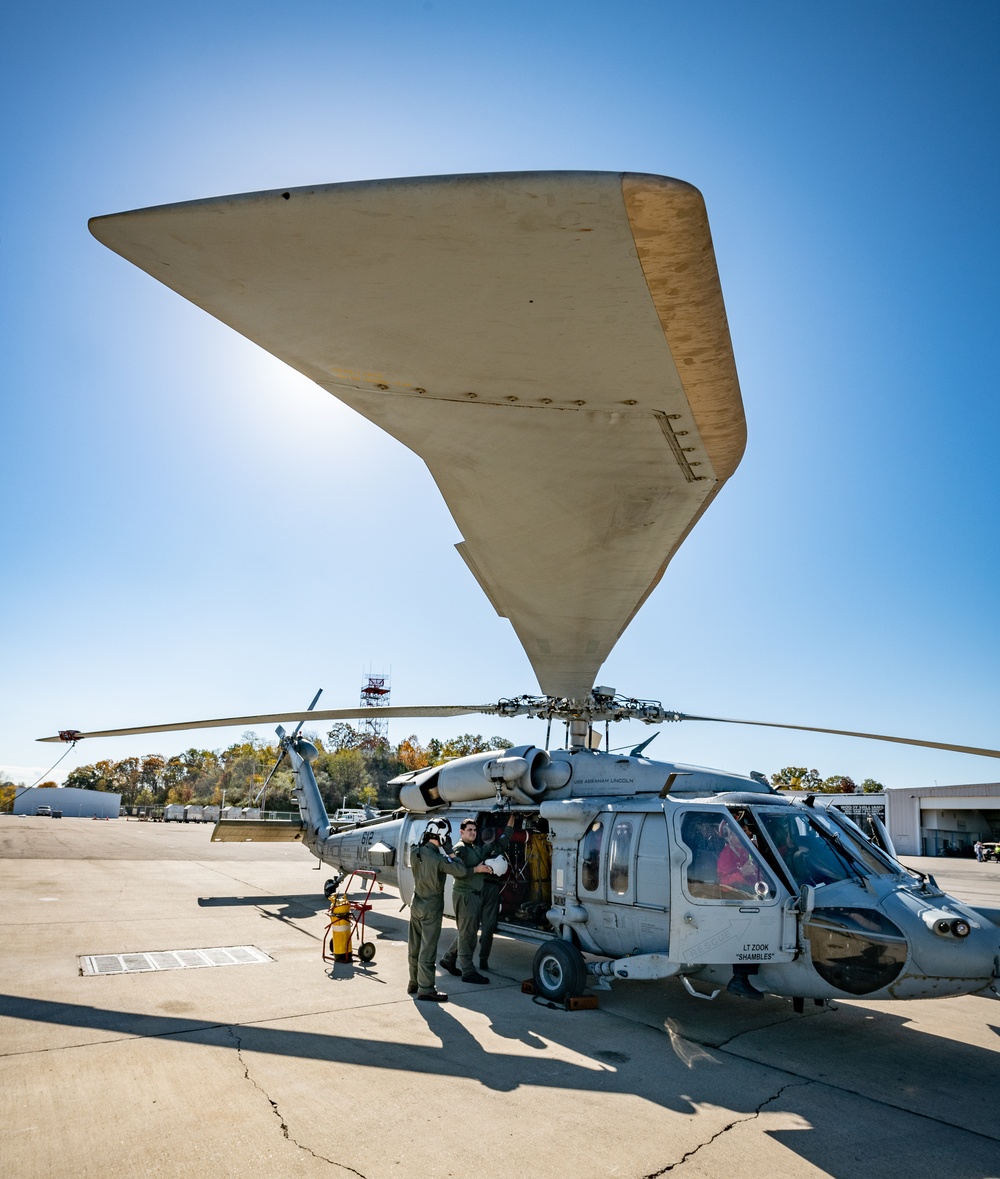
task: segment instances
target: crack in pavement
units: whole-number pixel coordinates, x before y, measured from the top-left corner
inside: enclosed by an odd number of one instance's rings
[[[736,1060],[799,1078],[802,1084],[817,1084],[902,1113],[981,1138],[994,1145],[998,1140],[996,1136],[952,1120],[919,1110],[905,1104],[889,1100],[884,1095],[877,1096],[829,1079],[811,1076],[787,1064],[779,1065],[744,1054],[726,1047],[735,1041],[760,1029],[752,1028],[733,1035],[719,1044],[685,1035],[681,1037],[702,1048],[722,1052]],[[762,1027],[769,1028],[803,1016],[790,1015],[786,1018],[780,1018]],[[628,1022],[628,1017],[616,1012],[604,1012],[613,1018]],[[837,1011],[836,1007],[826,1007],[816,1015]],[[654,1028],[658,1025],[646,1023],[645,1027]],[[669,1036],[669,1029],[665,1027],[661,1030]]]
[[[731,1036],[714,1046],[719,1050],[726,1050],[728,1045],[745,1036],[789,1022],[806,1018],[816,1018],[836,1010],[835,1008],[825,1007],[806,1014],[804,1013],[799,1014],[794,1012],[785,1014],[768,1023],[759,1025],[736,1032]],[[714,1045],[706,1044],[703,1046],[710,1047]]]
[[[785,1084],[775,1093],[761,1102],[754,1111],[746,1116],[737,1118],[727,1124],[706,1140],[685,1153],[680,1159],[644,1176],[643,1179],[655,1179],[666,1174],[687,1161],[702,1149],[710,1145],[720,1137],[730,1131],[736,1126],[756,1119],[764,1109],[768,1105],[775,1101],[789,1088],[800,1087],[816,1083],[812,1081],[793,1081]]]
[[[244,1070],[244,1077],[263,1095],[270,1105],[275,1116],[279,1121],[280,1127],[283,1137],[299,1149],[309,1154],[314,1158],[349,1172],[357,1176],[361,1179],[365,1179],[362,1173],[347,1165],[331,1159],[318,1153],[292,1137],[288,1125],[280,1111],[277,1104],[249,1073],[249,1068],[242,1054],[241,1039],[235,1032],[232,1026],[227,1026],[226,1031],[234,1042],[237,1057]]]

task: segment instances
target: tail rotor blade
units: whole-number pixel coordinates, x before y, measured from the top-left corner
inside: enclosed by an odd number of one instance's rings
[[[307,712],[312,712],[324,689],[319,689],[313,698],[307,709]],[[304,716],[299,722],[292,734],[291,739],[294,740],[298,735],[306,719]]]

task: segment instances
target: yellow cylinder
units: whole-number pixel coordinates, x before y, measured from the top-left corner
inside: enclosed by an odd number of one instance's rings
[[[343,961],[350,960],[352,956],[352,945],[350,911],[350,904],[345,894],[338,894],[333,899],[331,906],[331,941],[333,953],[336,960]]]
[[[530,836],[525,850],[528,884],[526,903],[542,904],[551,905],[551,847],[546,836],[538,832],[533,832]]]

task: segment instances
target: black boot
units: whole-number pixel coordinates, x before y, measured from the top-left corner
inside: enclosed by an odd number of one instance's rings
[[[734,974],[727,987],[728,992],[743,998],[757,1001],[763,998],[762,993],[752,986],[747,974],[740,972]]]

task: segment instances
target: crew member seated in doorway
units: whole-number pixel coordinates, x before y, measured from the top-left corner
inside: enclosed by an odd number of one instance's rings
[[[725,843],[718,855],[717,866],[718,878],[721,885],[732,892],[749,898],[755,896],[755,886],[763,878],[753,858],[741,840],[735,828],[726,822],[723,831]]]
[[[407,993],[416,995],[418,1001],[445,1002],[448,996],[436,989],[435,964],[444,908],[444,877],[449,874],[459,880],[469,874],[465,865],[446,853],[442,845],[448,843],[451,825],[444,819],[432,819],[427,825],[420,842],[412,851],[411,860],[414,882],[414,893],[410,908],[408,940],[408,956],[409,978]]]
[[[725,842],[718,856],[717,871],[723,897],[729,895],[750,899],[756,896],[756,886],[763,881],[763,877],[754,858],[743,843],[735,827],[726,821],[719,827]],[[760,1000],[764,996],[749,981],[751,975],[758,972],[760,966],[735,963],[733,967],[733,976],[727,987],[727,991],[740,997],[752,1000]]]
[[[451,974],[462,977],[463,981],[480,984],[488,984],[489,978],[475,970],[473,959],[481,916],[484,879],[492,870],[482,862],[489,856],[487,850],[476,843],[478,827],[474,819],[466,819],[460,825],[460,841],[455,850],[455,859],[466,868],[466,874],[456,878],[453,894],[458,932],[455,942],[442,958],[440,965]]]

